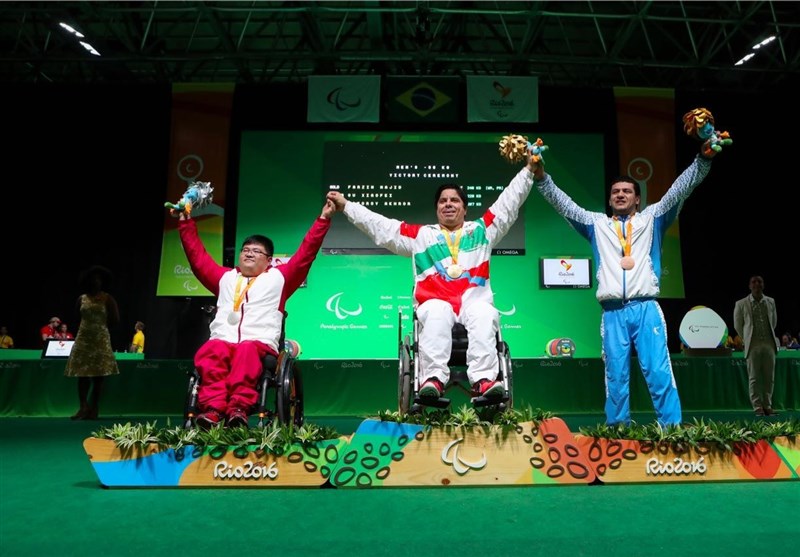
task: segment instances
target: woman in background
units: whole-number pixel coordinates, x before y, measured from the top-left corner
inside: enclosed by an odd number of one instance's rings
[[[112,279],[111,271],[101,266],[93,266],[81,274],[80,285],[83,292],[77,301],[81,319],[76,338],[65,368],[65,377],[78,377],[78,387],[79,409],[70,419],[97,419],[99,402],[104,379],[107,375],[117,375],[119,371],[111,343],[109,328],[119,322],[118,306],[115,300],[106,290]]]
[[[75,338],[72,334],[68,329],[68,325],[62,322],[59,327],[55,337],[56,339],[65,340],[72,340]]]

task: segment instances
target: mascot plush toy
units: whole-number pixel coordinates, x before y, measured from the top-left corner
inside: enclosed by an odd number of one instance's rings
[[[543,152],[548,149],[548,146],[543,144],[542,138],[538,138],[534,143],[530,143],[526,136],[516,135],[508,135],[503,137],[499,144],[499,150],[502,157],[506,159],[511,163],[516,163],[524,161],[530,152],[534,161],[539,164],[544,165]]]
[[[723,146],[727,146],[733,143],[732,139],[727,131],[719,132],[714,127],[714,118],[710,111],[705,108],[697,108],[688,112],[683,116],[684,130],[686,134],[703,142],[703,155],[709,158],[713,157],[717,153],[721,151]]]
[[[165,203],[165,207],[170,209],[170,214],[175,215],[184,212],[187,216],[191,214],[192,210],[209,204],[212,200],[212,195],[213,189],[209,182],[194,181],[190,183],[180,200],[175,204],[169,202]]]

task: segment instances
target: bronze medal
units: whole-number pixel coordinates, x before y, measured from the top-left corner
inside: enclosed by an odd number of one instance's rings
[[[634,268],[635,264],[635,260],[630,256],[625,256],[620,260],[620,264],[623,269],[626,270],[630,270]]]

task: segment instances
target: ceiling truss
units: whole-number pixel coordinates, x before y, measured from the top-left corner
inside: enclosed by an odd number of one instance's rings
[[[666,87],[702,90],[761,90],[772,87],[797,87],[800,67],[800,2],[655,1],[469,2],[442,1],[292,2],[255,1],[203,2],[150,1],[140,2],[3,2],[0,6],[0,79],[5,82],[29,83],[168,82],[231,82],[242,83],[299,82],[311,75],[537,75],[543,85],[575,87]],[[61,21],[80,31],[100,55],[89,54],[76,37],[58,26]],[[776,39],[756,50],[752,47],[772,34]],[[748,53],[755,54],[746,64],[734,65]]]

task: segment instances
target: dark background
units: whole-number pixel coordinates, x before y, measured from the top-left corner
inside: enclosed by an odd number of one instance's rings
[[[148,358],[190,358],[207,333],[201,306],[213,301],[209,298],[157,298],[155,294],[162,238],[170,133],[171,88],[167,85],[100,85],[4,86],[2,111],[5,179],[0,195],[2,267],[0,274],[0,324],[8,326],[17,348],[39,348],[39,329],[55,314],[77,331],[77,280],[81,270],[95,263],[112,268],[116,278],[110,290],[119,303],[122,321],[111,333],[114,349],[123,350],[132,338],[135,320],[145,321]],[[717,310],[732,330],[733,302],[747,294],[750,275],[763,275],[766,294],[776,298],[779,319],[778,332],[800,333],[800,299],[796,286],[796,255],[798,251],[797,152],[792,134],[799,123],[796,95],[785,90],[755,94],[676,91],[676,168],[683,170],[700,146],[682,133],[681,114],[700,105],[714,112],[718,129],[730,131],[735,143],[716,158],[709,176],[687,201],[680,216],[686,298],[679,300],[661,300],[669,328],[670,351],[679,351],[678,326],[685,312],[697,304]],[[414,127],[429,130],[490,131],[544,135],[548,132],[602,132],[605,138],[607,180],[619,173],[613,90],[541,87],[538,123],[522,129],[498,129],[496,125],[462,124]],[[225,246],[230,249],[234,236],[239,133],[244,129],[326,129],[306,122],[306,84],[238,85],[234,98],[226,204]],[[396,129],[386,124],[361,124],[351,129]]]

